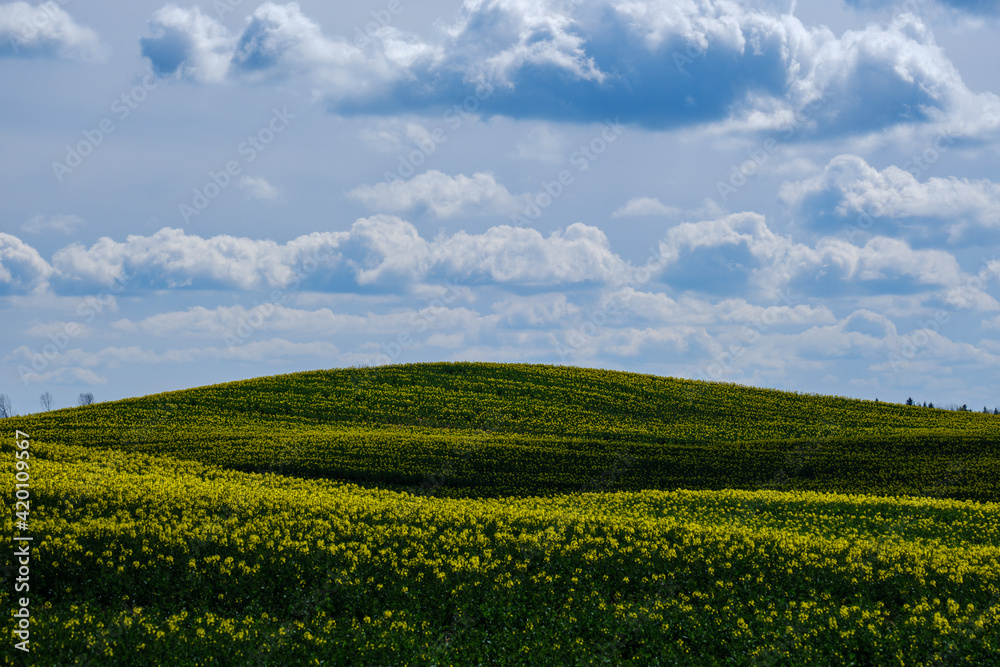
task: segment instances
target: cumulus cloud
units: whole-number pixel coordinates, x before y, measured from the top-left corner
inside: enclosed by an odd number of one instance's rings
[[[476,93],[480,112],[514,117],[600,122],[611,115],[655,129],[722,121],[747,129],[799,131],[800,136],[850,134],[950,117],[969,133],[1000,126],[1000,99],[991,93],[973,95],[922,22],[911,14],[898,15],[889,25],[873,25],[837,36],[826,27],[807,27],[793,15],[726,0],[640,0],[629,2],[610,0],[573,7],[560,0],[466,0],[455,20],[430,39],[408,34],[387,25],[360,44],[328,36],[294,4],[261,4],[238,35],[195,9],[163,8],[151,20],[152,36],[142,39],[143,52],[158,72],[200,81],[255,80],[303,75],[321,90],[333,112],[390,114],[403,109],[443,108]]]
[[[430,240],[424,239],[412,224],[394,216],[378,215],[357,220],[348,231],[315,233],[280,244],[273,241],[223,235],[205,238],[167,227],[150,236],[131,235],[121,242],[105,237],[88,247],[76,242],[55,252],[50,266],[31,247],[11,235],[0,235],[0,280],[15,289],[42,288],[50,282],[60,291],[79,293],[113,285],[124,285],[132,289],[193,288],[254,290],[306,288],[319,291],[354,292],[366,288],[391,291],[420,290],[422,285],[450,277],[482,282],[530,285],[560,285],[608,281],[623,272],[626,263],[610,249],[606,235],[597,228],[578,223],[545,236],[535,230],[500,225],[478,235],[462,232]]]
[[[932,291],[942,298],[959,290],[978,308],[993,308],[998,304],[979,287],[968,287],[971,277],[963,273],[955,257],[943,250],[913,248],[903,240],[876,236],[860,247],[838,237],[823,237],[813,246],[794,242],[790,237],[777,234],[769,228],[764,217],[753,213],[739,213],[712,220],[677,225],[669,230],[660,244],[660,253],[664,267],[659,276],[662,281],[676,288],[723,295],[734,295],[748,292],[769,295],[790,285],[813,296],[857,295],[859,289],[861,293],[906,294],[917,290]],[[950,298],[958,305],[958,296]]]
[[[107,50],[93,30],[80,25],[55,2],[49,1],[36,6],[23,2],[14,2],[0,5],[0,57],[49,58],[53,57],[86,61],[100,61],[106,58]]]
[[[235,51],[235,38],[223,25],[203,14],[199,8],[184,9],[170,4],[157,11],[150,20],[150,31],[153,36],[140,38],[141,53],[151,62],[154,73],[161,76],[176,75],[191,80],[203,82],[220,82],[224,80]]]
[[[395,212],[425,209],[441,219],[474,212],[503,214],[513,212],[519,205],[518,200],[489,172],[476,172],[471,177],[463,174],[451,176],[436,170],[429,170],[409,180],[396,180],[392,182],[361,186],[347,193],[375,210]]]
[[[382,28],[376,37],[375,45],[367,51],[341,38],[326,37],[316,22],[304,15],[297,3],[277,4],[267,1],[249,17],[241,33],[234,33],[196,7],[185,9],[169,5],[157,11],[150,20],[150,36],[140,39],[141,53],[151,62],[154,72],[161,76],[173,76],[201,83],[217,83],[230,80],[255,82],[282,79],[296,75],[306,75],[314,83],[321,85],[332,100],[343,101],[364,99],[403,75],[407,68],[424,59],[433,57],[433,49],[390,27]]]
[[[622,206],[612,213],[612,218],[644,216],[672,216],[681,213],[681,209],[671,206],[665,205],[656,198],[646,197],[640,197],[631,199]]]
[[[0,294],[27,293],[36,293],[45,291],[48,287],[48,282],[54,272],[52,266],[41,257],[37,250],[10,234],[0,233]]]
[[[905,164],[906,169],[891,165],[880,171],[857,155],[841,155],[832,159],[821,174],[801,181],[784,183],[780,190],[780,198],[804,219],[821,221],[832,218],[841,227],[847,224],[847,229],[867,230],[876,219],[904,221],[911,226],[920,226],[926,234],[932,234],[938,229],[947,230],[949,241],[958,242],[971,229],[1000,229],[1000,185],[985,179],[972,180],[953,177],[932,177],[922,181],[918,180],[919,169]]]
[[[37,215],[33,217],[21,226],[22,231],[34,234],[49,232],[70,233],[83,225],[84,221],[81,217],[71,214],[59,214],[50,216]]]

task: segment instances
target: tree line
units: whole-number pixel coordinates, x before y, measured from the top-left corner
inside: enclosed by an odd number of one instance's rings
[[[5,394],[0,394],[0,418],[4,418],[18,416],[14,410],[9,395]],[[54,398],[51,392],[46,391],[40,395],[39,400],[43,411],[49,411],[53,409],[54,405]],[[78,397],[77,405],[82,407],[94,403],[95,399],[93,392],[81,392]]]

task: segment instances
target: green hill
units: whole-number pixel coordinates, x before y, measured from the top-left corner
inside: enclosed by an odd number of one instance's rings
[[[154,453],[243,471],[270,472],[344,480],[399,489],[432,486],[437,494],[456,497],[545,494],[586,489],[673,489],[774,488],[893,495],[928,495],[985,501],[1000,501],[1000,416],[934,409],[592,369],[515,364],[439,363],[296,373],[178,391],[19,418],[16,422],[42,446],[53,444]]]
[[[237,382],[4,420],[3,479],[18,501],[1,528],[15,541],[1,565],[17,584],[0,590],[0,605],[14,610],[3,664],[44,666],[287,665],[906,665],[995,664],[1000,656],[1000,505],[997,499],[998,417],[579,368],[490,364],[421,364],[302,373]]]

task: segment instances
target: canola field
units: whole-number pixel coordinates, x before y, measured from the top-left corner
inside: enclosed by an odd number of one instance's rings
[[[455,363],[321,372],[255,380],[0,421],[31,435],[31,653],[4,649],[5,664],[56,665],[984,665],[1000,659],[1000,507],[996,482],[998,417],[578,369]],[[3,474],[9,489],[16,483],[12,436],[4,443]],[[15,536],[14,512],[6,513],[3,530]],[[11,586],[4,587],[3,605],[16,607]]]

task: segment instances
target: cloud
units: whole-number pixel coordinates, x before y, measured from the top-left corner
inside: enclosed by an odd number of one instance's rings
[[[449,218],[462,214],[469,214],[474,212],[503,214],[513,212],[519,205],[518,200],[489,172],[476,172],[471,177],[463,174],[451,176],[436,170],[429,170],[406,181],[401,180],[358,187],[348,193],[352,197],[379,211],[400,212],[424,208],[439,218]]]
[[[227,335],[242,339],[247,332],[271,332],[297,336],[336,336],[394,334],[411,328],[419,321],[421,329],[452,331],[456,329],[471,330],[477,328],[476,322],[481,316],[475,311],[462,307],[449,307],[436,304],[421,308],[395,309],[391,312],[381,313],[369,311],[362,315],[334,311],[329,308],[310,310],[288,306],[277,303],[266,302],[249,308],[242,306],[218,306],[213,309],[197,306],[187,310],[159,313],[135,322],[125,319],[113,323],[112,327],[121,332],[139,332],[148,336],[175,338],[180,337],[211,337],[224,339]]]
[[[284,243],[224,235],[203,238],[180,229],[164,228],[150,236],[130,235],[122,243],[105,236],[88,247],[76,242],[55,252],[50,266],[31,247],[11,235],[0,235],[0,258],[5,269],[0,278],[15,289],[42,288],[51,282],[59,292],[82,293],[119,285],[131,290],[178,288],[236,290],[310,290],[353,293],[366,290],[398,292],[424,291],[427,283],[441,284],[444,279],[535,286],[606,282],[623,273],[626,263],[610,249],[606,235],[597,228],[578,223],[544,237],[537,230],[503,226],[494,227],[481,234],[458,233],[427,241],[412,224],[394,216],[378,215],[357,220],[348,231],[313,233]]]
[[[985,281],[963,273],[955,257],[950,252],[934,249],[914,249],[906,241],[877,235],[860,247],[838,237],[822,237],[812,246],[796,242],[771,230],[763,216],[752,213],[737,213],[713,220],[680,224],[670,229],[659,245],[662,268],[656,276],[660,281],[677,289],[732,297],[745,294],[770,297],[785,289],[799,290],[813,297],[860,296],[871,294],[906,294],[921,292],[947,300],[957,307],[996,308],[1000,305],[984,291]]]
[[[625,204],[612,213],[612,218],[643,216],[670,216],[677,215],[682,212],[679,208],[665,205],[656,198],[644,197],[632,198]]]
[[[968,179],[931,177],[924,181],[918,180],[919,169],[904,163],[909,170],[891,165],[880,171],[857,155],[841,155],[832,159],[821,173],[806,180],[783,183],[779,197],[803,219],[855,230],[868,230],[876,221],[905,221],[909,227],[921,227],[921,236],[934,236],[939,229],[948,231],[948,241],[959,242],[971,230],[994,230],[1000,228],[1000,185],[985,179],[972,180]]]
[[[157,11],[150,20],[150,36],[139,39],[142,53],[151,63],[154,72],[161,76],[172,76],[201,83],[278,81],[294,75],[306,75],[314,84],[322,86],[332,101],[364,100],[396,79],[405,75],[405,69],[432,55],[431,48],[391,27],[379,29],[373,46],[366,51],[343,39],[326,37],[316,22],[303,15],[297,3],[278,4],[267,2],[257,8],[240,33],[232,33],[218,21],[202,13],[198,7],[184,9],[169,5]]]
[[[288,298],[291,293],[374,294],[439,297],[442,290],[456,292],[490,286],[523,294],[572,289],[569,293],[626,285],[638,270],[612,250],[603,230],[579,222],[545,236],[535,229],[500,225],[475,234],[461,231],[427,240],[413,224],[394,216],[382,214],[356,220],[347,231],[314,233],[284,242],[223,235],[205,238],[167,227],[150,236],[131,235],[119,242],[105,236],[88,247],[75,242],[55,252],[49,264],[32,247],[10,235],[0,235],[0,284],[10,293],[90,294],[113,287],[134,291],[172,289],[265,291]],[[944,250],[914,248],[903,240],[875,235],[862,246],[837,237],[822,237],[811,246],[774,232],[760,214],[741,213],[671,226],[662,238],[650,270],[656,286],[726,298],[774,298],[792,289],[813,297],[872,297],[887,294],[935,299],[958,308],[997,309],[1000,305],[989,293],[1000,263],[985,264],[976,275],[963,272],[955,256]]]
[[[157,11],[150,20],[151,37],[140,38],[140,45],[143,56],[149,60],[155,73],[160,76],[174,75],[200,82],[222,82],[225,78],[235,50],[235,39],[224,26],[202,13],[198,7],[184,9],[169,4]]]
[[[294,342],[281,338],[273,338],[262,341],[253,341],[237,346],[170,349],[159,352],[136,345],[124,346],[109,346],[93,353],[77,348],[45,356],[51,364],[61,367],[47,373],[28,378],[32,380],[48,377],[64,378],[70,381],[81,380],[83,375],[103,384],[103,380],[89,369],[98,367],[111,368],[136,364],[188,363],[204,360],[274,361],[286,358],[303,356],[320,359],[336,358],[339,354],[338,347],[327,341]],[[8,361],[20,361],[30,363],[37,353],[22,345],[6,357]]]
[[[600,122],[611,117],[657,129],[718,122],[749,130],[787,131],[800,136],[831,136],[869,132],[900,124],[952,121],[967,134],[1000,127],[1000,99],[990,93],[972,94],[920,19],[904,13],[885,26],[873,25],[836,36],[827,27],[808,28],[792,15],[727,0],[661,0],[609,1],[573,6],[561,0],[466,0],[456,19],[428,40],[387,26],[352,44],[342,37],[329,37],[294,4],[261,4],[238,36],[196,9],[163,8],[151,20],[152,37],[142,39],[142,50],[157,72],[205,82],[278,80],[301,75],[325,96],[330,111],[343,114],[393,114],[404,110],[443,109],[476,94],[481,114],[577,122]]]
[[[91,29],[81,26],[55,2],[49,1],[36,6],[23,2],[14,2],[0,5],[0,57],[47,58],[59,58],[91,62],[102,61],[107,57],[108,49],[100,41],[96,33]]]
[[[22,231],[35,234],[48,232],[69,233],[84,225],[84,221],[81,217],[71,214],[56,214],[58,215],[47,216],[37,215],[32,218],[21,226]]]
[[[1000,0],[936,0],[937,3],[955,9],[977,15],[1000,15]],[[858,8],[871,9],[896,7],[900,5],[899,0],[845,0],[846,4]]]
[[[534,160],[542,162],[558,162],[563,160],[567,152],[565,136],[553,131],[549,125],[540,125],[531,129],[524,140],[515,145],[514,151],[511,153],[511,157],[517,159]]]
[[[109,384],[107,378],[88,368],[70,367],[63,367],[45,372],[28,371],[22,375],[22,380],[26,383],[44,384],[48,385],[53,384],[100,386]]]
[[[239,181],[239,185],[247,194],[247,198],[253,200],[270,201],[274,201],[281,198],[282,194],[281,190],[272,185],[265,179],[261,177],[253,177],[245,176]]]
[[[14,236],[0,232],[0,294],[27,293],[43,293],[48,287],[48,282],[54,273],[53,268],[40,255],[35,249]]]

